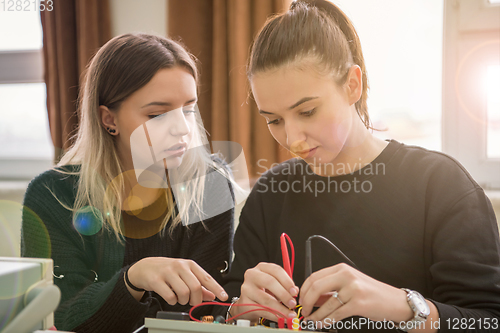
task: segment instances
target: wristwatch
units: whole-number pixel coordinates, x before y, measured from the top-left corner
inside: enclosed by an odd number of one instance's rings
[[[424,297],[420,293],[408,289],[402,288],[407,294],[407,299],[408,303],[412,310],[414,314],[414,318],[404,323],[404,325],[399,325],[398,329],[404,332],[408,332],[408,329],[417,328],[423,323],[427,320],[427,318],[430,314],[430,309]]]

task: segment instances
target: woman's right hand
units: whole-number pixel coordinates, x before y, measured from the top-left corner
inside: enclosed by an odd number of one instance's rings
[[[298,295],[299,289],[283,268],[275,264],[262,262],[253,268],[246,271],[244,277],[244,281],[241,287],[241,294],[239,300],[234,304],[257,304],[266,306],[276,310],[282,313],[286,316],[293,317],[297,315],[290,309],[294,309],[297,303],[294,297]],[[245,318],[256,322],[260,316],[273,321],[277,321],[277,317],[272,313],[264,310],[262,311],[251,312],[238,318]],[[258,308],[251,306],[233,306],[230,311],[230,316],[234,316],[245,311]]]
[[[131,266],[128,272],[128,277],[131,283],[136,287],[155,292],[163,298],[168,304],[173,305],[179,303],[183,305],[188,303],[192,306],[199,304],[203,301],[210,301],[214,300],[216,295],[222,301],[227,300],[228,296],[224,289],[217,283],[213,277],[200,267],[197,263],[192,260],[163,257],[148,257],[142,259]]]

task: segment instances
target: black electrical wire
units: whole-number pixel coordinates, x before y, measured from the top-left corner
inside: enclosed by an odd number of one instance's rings
[[[160,302],[156,297],[152,296],[148,296],[146,299],[146,300],[151,299],[151,300],[156,302],[158,305],[160,309],[160,311],[164,311],[163,310],[162,306]],[[137,333],[141,331],[145,328],[145,325],[143,325],[141,326],[133,332],[131,333]]]
[[[312,239],[318,238],[321,239],[326,242],[338,253],[347,261],[350,265],[359,270],[359,269],[354,262],[347,257],[337,246],[328,239],[326,237],[319,235],[312,235],[306,240],[305,255],[305,278],[307,279],[312,273],[312,258],[311,243]]]

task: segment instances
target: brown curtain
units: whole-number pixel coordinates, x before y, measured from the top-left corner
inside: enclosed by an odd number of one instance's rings
[[[110,26],[110,17],[108,0],[66,0],[57,2],[52,11],[41,11],[41,18],[43,33],[44,76],[47,89],[47,106],[51,135],[55,150],[54,163],[58,162],[63,151],[72,145],[71,136],[75,134],[78,125],[77,102],[79,87],[79,80],[87,64],[96,50],[111,38]]]
[[[246,77],[245,68],[251,44],[255,36],[270,15],[281,12],[287,9],[292,0],[169,0],[168,31],[170,37],[181,40],[187,47],[201,62],[201,84],[198,104],[206,128],[210,134],[210,141],[232,141],[242,144],[251,177],[256,177],[265,170],[256,163],[267,168],[272,164],[288,159],[292,156],[274,140],[268,130],[265,121],[258,113],[255,103],[248,95],[249,88]]]

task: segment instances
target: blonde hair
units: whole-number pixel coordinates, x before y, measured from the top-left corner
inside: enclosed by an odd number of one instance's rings
[[[134,92],[147,84],[160,69],[179,66],[189,71],[198,84],[198,75],[195,58],[178,43],[167,38],[145,34],[125,34],[112,39],[99,49],[87,68],[85,78],[80,92],[79,105],[80,123],[74,144],[63,156],[54,169],[64,174],[79,175],[78,187],[74,204],[70,207],[59,200],[60,204],[72,211],[74,221],[78,212],[90,205],[93,215],[102,221],[103,229],[111,230],[120,242],[122,241],[121,212],[124,199],[125,181],[121,176],[124,171],[115,146],[114,136],[108,134],[101,124],[99,106],[103,105],[112,110],[118,110],[122,102]],[[211,168],[223,174],[227,179],[231,178],[228,171],[216,166],[208,150],[203,148],[208,142],[200,115],[195,112],[197,127],[194,130],[193,139],[188,148],[201,147],[201,149],[188,149],[183,159],[182,167],[168,172],[170,179],[174,179],[177,184],[188,181],[182,191],[177,191],[174,204],[170,186],[165,192],[168,210],[159,230],[162,236],[168,221],[172,218],[169,233],[183,220],[188,220],[189,208],[203,221],[202,204],[207,170]],[[78,171],[64,171],[61,166],[80,164]],[[176,203],[179,211],[177,215],[175,209]]]

